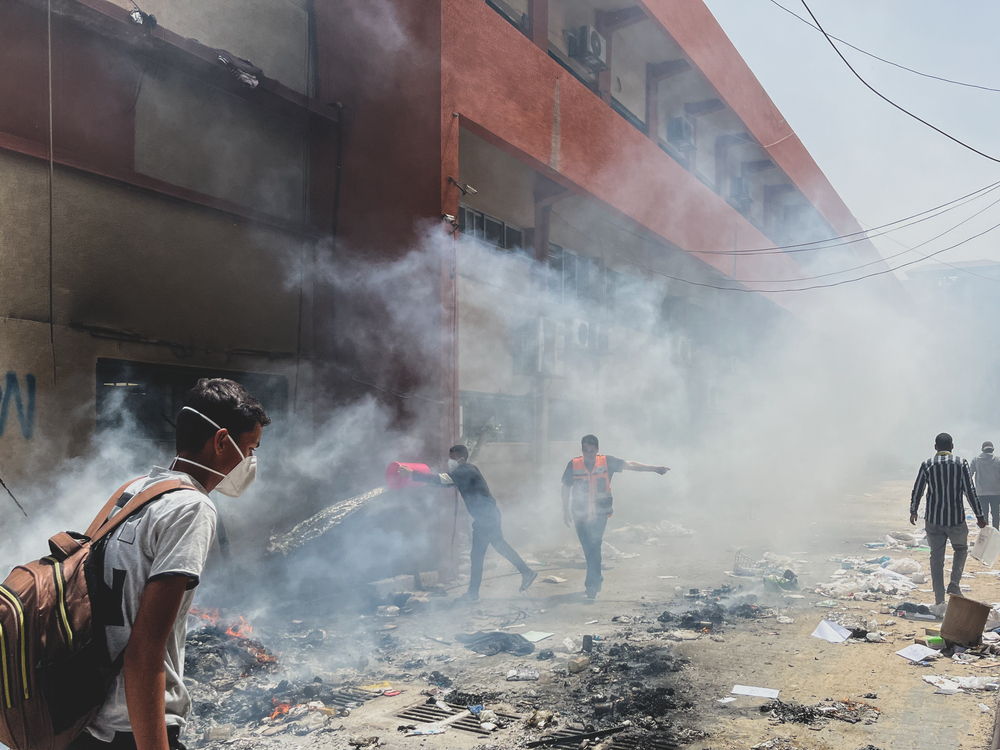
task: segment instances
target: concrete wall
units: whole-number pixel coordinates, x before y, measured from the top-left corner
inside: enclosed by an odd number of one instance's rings
[[[237,3],[220,0],[144,0],[139,7],[155,16],[160,25],[184,37],[195,39],[205,45],[225,50],[248,60],[263,70],[265,75],[305,94],[310,85],[309,0],[241,0]],[[110,0],[130,12],[135,7],[127,0]]]

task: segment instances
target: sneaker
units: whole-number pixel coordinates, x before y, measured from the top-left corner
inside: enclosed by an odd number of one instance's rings
[[[468,592],[456,598],[455,603],[473,603],[479,601],[479,597],[478,593]]]
[[[522,574],[522,580],[519,591],[524,592],[531,586],[538,576],[537,572],[532,570],[526,573]]]
[[[928,609],[929,609],[931,613],[940,618],[944,616],[947,608],[947,604],[943,602],[932,605],[928,605]]]
[[[587,589],[585,593],[586,598],[592,600],[596,599],[598,591],[595,589]]]

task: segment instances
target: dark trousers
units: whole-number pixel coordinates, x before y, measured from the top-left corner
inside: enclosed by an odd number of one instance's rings
[[[600,591],[603,579],[602,572],[602,551],[603,537],[608,519],[608,515],[596,515],[598,516],[579,518],[575,520],[575,528],[583,550],[587,567],[585,586],[588,593],[595,594]]]
[[[979,495],[980,503],[983,509],[984,514],[989,514],[991,517],[991,523],[994,528],[1000,529],[1000,495]]]
[[[510,562],[523,575],[530,573],[530,569],[520,556],[503,537],[500,510],[494,507],[477,513],[473,517],[471,551],[471,563],[469,593],[478,596],[482,579],[485,556],[488,548],[491,544],[496,551]]]
[[[97,739],[87,732],[83,732],[69,744],[67,750],[136,750],[134,734],[126,732],[116,732],[112,741],[106,742]],[[167,726],[168,746],[173,750],[186,750],[185,746],[179,741],[180,726]]]

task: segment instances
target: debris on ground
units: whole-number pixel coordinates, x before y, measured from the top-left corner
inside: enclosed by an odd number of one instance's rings
[[[509,633],[498,631],[480,631],[470,634],[459,634],[454,637],[458,641],[464,643],[466,648],[475,652],[489,656],[504,652],[520,656],[531,654],[534,650],[534,644],[519,634]]]
[[[761,706],[759,710],[769,715],[771,719],[779,723],[813,724],[826,719],[836,719],[850,723],[874,723],[880,716],[879,710],[869,704],[858,701],[848,700],[808,705],[778,700],[772,700]]]

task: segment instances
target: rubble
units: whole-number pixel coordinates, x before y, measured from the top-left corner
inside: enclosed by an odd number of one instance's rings
[[[772,700],[761,706],[759,710],[763,713],[767,713],[775,722],[782,723],[812,724],[827,719],[836,719],[850,723],[874,723],[879,717],[880,713],[878,709],[866,703],[848,700],[817,704],[811,706],[778,700]]]

